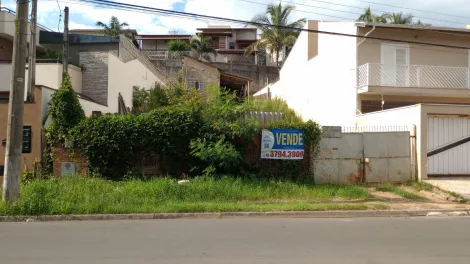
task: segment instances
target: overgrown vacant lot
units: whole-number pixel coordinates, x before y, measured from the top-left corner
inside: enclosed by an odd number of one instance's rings
[[[353,204],[346,201],[363,201],[372,198],[365,187],[358,186],[326,185],[315,185],[311,183],[299,183],[261,180],[237,179],[226,177],[220,179],[206,178],[197,178],[184,185],[179,185],[175,179],[157,179],[149,181],[132,180],[124,181],[111,181],[95,178],[85,178],[71,177],[51,180],[37,180],[23,186],[20,201],[11,205],[0,203],[0,215],[38,215],[61,214],[138,213],[185,212],[261,211],[323,210],[350,210],[385,209],[385,205],[364,203]]]

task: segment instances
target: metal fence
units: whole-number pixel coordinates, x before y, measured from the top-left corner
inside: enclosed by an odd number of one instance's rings
[[[437,88],[470,89],[470,68],[460,67],[429,66],[427,65],[389,65],[370,63],[358,67],[357,72],[357,87],[372,86],[412,87],[421,88]]]
[[[200,59],[204,61],[211,62],[217,62],[239,64],[254,65],[258,65],[262,66],[266,65],[266,58],[262,56],[255,55],[235,54],[214,54],[208,53],[203,55]],[[166,51],[144,50],[141,52],[148,56],[149,59],[153,61],[179,61],[184,56],[198,57],[195,51]]]

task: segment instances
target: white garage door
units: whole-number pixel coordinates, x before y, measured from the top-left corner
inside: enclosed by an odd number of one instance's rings
[[[448,116],[428,116],[428,158],[427,169],[428,175],[466,175],[470,176],[470,117]]]

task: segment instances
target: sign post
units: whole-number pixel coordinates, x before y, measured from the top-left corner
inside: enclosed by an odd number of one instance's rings
[[[304,133],[299,129],[262,129],[261,146],[261,159],[270,159],[293,160],[299,160],[303,159],[304,155]]]

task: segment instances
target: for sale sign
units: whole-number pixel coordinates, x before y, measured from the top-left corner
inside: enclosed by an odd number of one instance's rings
[[[261,148],[261,159],[273,159],[292,160],[296,160],[303,159],[304,155],[304,133],[299,129],[262,129]]]

